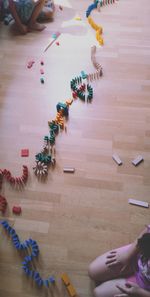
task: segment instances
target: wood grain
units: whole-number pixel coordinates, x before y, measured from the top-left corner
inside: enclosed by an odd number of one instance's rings
[[[22,171],[22,165],[26,164],[29,169],[29,179],[25,188],[21,191],[13,189],[8,183],[4,182],[1,193],[8,199],[8,210],[3,217],[9,220],[16,230],[22,241],[30,237],[38,242],[40,250],[40,258],[34,261],[35,266],[45,278],[51,275],[56,276],[56,287],[49,290],[37,288],[24,274],[21,268],[22,256],[13,247],[10,240],[0,228],[0,297],[68,296],[66,290],[61,282],[60,277],[63,272],[67,272],[79,296],[92,296],[91,284],[87,271],[89,263],[98,255],[108,250],[131,242],[149,221],[150,217],[149,209],[145,209],[127,204],[130,198],[150,202],[150,66],[150,21],[149,17],[150,7],[150,0],[118,1],[114,4],[102,8],[100,13],[93,11],[92,16],[95,22],[103,26],[104,47],[99,47],[95,39],[95,33],[86,20],[85,13],[90,1],[59,0],[56,4],[56,12],[54,21],[47,24],[47,28],[41,33],[33,32],[21,37],[15,29],[13,24],[7,27],[0,23],[0,168],[7,168],[15,176],[20,175]],[[69,112],[69,119],[67,123],[67,132],[60,133],[56,139],[56,168],[49,171],[47,180],[42,183],[38,181],[33,172],[35,154],[40,151],[43,144],[43,136],[48,134],[48,127],[47,122],[56,116],[56,104],[60,101],[64,101],[71,97],[70,80],[83,70],[90,73],[95,71],[90,59],[90,50],[94,43],[97,47],[96,54],[96,61],[102,65],[104,74],[100,80],[92,83],[94,91],[94,98],[91,104],[86,104],[78,100],[73,102]],[[55,44],[43,53],[45,47],[48,43],[51,36],[55,31],[60,31],[59,46]],[[44,59],[45,85],[40,84],[40,59]],[[144,160],[138,167],[134,167],[131,162],[139,154],[143,156]],[[13,205],[21,205],[22,213],[20,217],[16,217],[12,212]],[[112,159],[112,153],[118,154],[124,163],[119,167]],[[75,173],[71,175],[63,173],[64,166],[75,167]],[[29,158],[22,158],[20,152],[22,148],[29,148]],[[36,62],[31,69],[27,69],[27,62],[32,59]],[[83,19],[79,22],[73,19],[78,14]],[[58,7],[60,3],[63,7],[62,12]]]

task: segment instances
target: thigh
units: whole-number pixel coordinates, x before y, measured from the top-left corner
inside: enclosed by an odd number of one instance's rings
[[[123,277],[128,275],[133,274],[133,269],[131,265],[131,267],[127,267],[126,271],[121,276],[120,271],[123,265],[118,265],[115,267],[111,268],[106,265],[106,263],[107,257],[110,252],[110,251],[98,257],[90,264],[89,269],[89,276],[94,280],[100,282],[102,282],[120,277]],[[128,249],[130,245],[129,245],[116,249],[115,250],[122,253],[125,253]]]
[[[119,294],[121,293],[119,289],[115,286],[119,284],[121,285],[125,285],[125,279],[121,278],[122,279],[118,279],[107,281],[98,286],[94,289],[94,296],[97,297],[114,297],[114,295]]]
[[[21,0],[13,2],[15,3],[16,9],[21,21],[23,24],[27,24],[30,19],[33,12],[35,8],[36,4],[34,1],[30,0]]]

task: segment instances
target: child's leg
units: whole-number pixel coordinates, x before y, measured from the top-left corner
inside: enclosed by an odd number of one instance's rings
[[[45,29],[46,26],[43,24],[36,23],[38,22],[36,21],[40,13],[41,12],[45,2],[45,0],[38,0],[36,4],[30,19],[28,23],[28,24],[29,29],[33,30],[32,29],[41,31]]]
[[[111,268],[106,265],[107,257],[108,256],[110,252],[108,252],[98,257],[90,264],[89,269],[89,275],[94,281],[101,282],[105,282],[105,281],[121,277],[127,276],[133,273],[133,268],[131,267],[127,267],[127,269],[122,273],[120,273],[122,267],[121,263],[120,265],[116,265],[115,267]],[[126,246],[116,249],[117,252],[121,254],[126,252],[130,245]]]
[[[45,4],[41,12],[38,17],[38,21],[45,21],[52,20],[54,15],[55,8],[54,1],[52,0],[45,0]]]
[[[49,7],[44,6],[41,13],[40,14],[38,18],[38,21],[47,21],[52,19],[54,14],[54,12],[52,12],[49,8]]]
[[[121,285],[125,285],[125,279],[121,278],[123,279],[118,279],[112,280],[105,282],[102,284],[98,286],[94,289],[94,296],[97,297],[114,297],[114,295],[119,294],[121,294],[120,290],[115,286],[119,284]]]

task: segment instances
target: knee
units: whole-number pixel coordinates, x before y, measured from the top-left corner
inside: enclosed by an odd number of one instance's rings
[[[93,262],[89,265],[88,270],[88,274],[91,279],[95,280],[96,271],[94,263]]]
[[[105,295],[103,291],[98,287],[96,287],[93,291],[94,297],[104,297]]]
[[[50,11],[46,11],[45,14],[45,18],[48,20],[52,19],[54,15],[54,12]]]

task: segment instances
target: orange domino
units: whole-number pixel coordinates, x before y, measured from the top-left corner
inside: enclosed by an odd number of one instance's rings
[[[64,274],[62,274],[61,278],[66,286],[68,286],[70,283],[70,281],[68,276],[65,272]]]
[[[68,292],[71,297],[73,297],[77,295],[75,290],[72,284],[69,284],[67,287]]]
[[[74,287],[73,286],[70,282],[68,275],[65,273],[63,274],[62,274],[61,278],[64,283],[65,284],[67,289],[70,296],[73,297],[77,296],[77,294]]]

